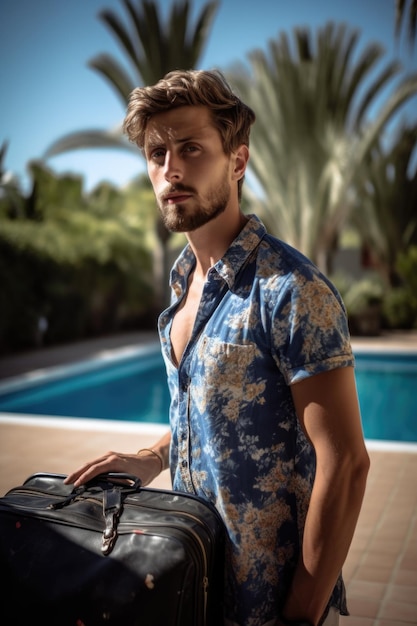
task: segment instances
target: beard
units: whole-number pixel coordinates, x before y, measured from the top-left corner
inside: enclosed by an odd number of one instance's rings
[[[229,201],[230,195],[230,187],[227,181],[226,174],[220,184],[216,189],[212,189],[205,199],[196,204],[192,199],[187,200],[186,204],[179,203],[173,204],[169,204],[158,197],[158,207],[164,226],[171,232],[191,232],[203,226],[225,211]],[[172,185],[167,192],[177,192],[181,191],[196,194],[195,190],[179,183],[176,185]]]

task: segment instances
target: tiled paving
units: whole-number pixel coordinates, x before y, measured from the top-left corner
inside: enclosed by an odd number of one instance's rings
[[[371,459],[371,466],[365,498],[355,535],[344,569],[344,575],[347,586],[350,617],[341,618],[341,626],[405,626],[417,623],[417,447],[378,446],[370,443],[368,447]],[[32,417],[20,422],[0,420],[0,495],[13,486],[19,484],[31,473],[39,471],[66,473],[86,460],[109,450],[132,451],[151,445],[160,433],[151,428],[119,423],[114,427],[110,423],[70,421],[64,419],[37,421],[36,426]],[[89,342],[65,348],[42,350],[29,354],[0,359],[0,379],[45,367],[88,357],[116,347],[155,339],[154,335],[138,335]],[[377,350],[394,349],[417,350],[417,334],[408,333],[354,341],[357,346],[371,347]],[[167,470],[153,484],[157,487],[171,487]]]

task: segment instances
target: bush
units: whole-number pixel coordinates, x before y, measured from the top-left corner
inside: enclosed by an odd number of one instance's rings
[[[392,289],[384,296],[383,311],[384,323],[388,328],[395,329],[409,330],[417,328],[417,246],[410,246],[406,251],[399,254],[396,265],[397,272],[402,282],[401,286]]]
[[[404,287],[399,287],[388,292],[384,297],[382,310],[384,327],[391,329],[410,330],[417,327],[417,305],[416,298],[412,297],[408,288]]]
[[[360,280],[356,280],[344,274],[340,274],[333,278],[333,282],[338,289],[343,299],[346,308],[349,324],[351,334],[356,335],[371,336],[378,335],[381,330],[381,307],[383,299],[383,288],[382,283],[378,275],[369,275]]]
[[[140,201],[130,208],[125,193],[103,186],[90,196],[83,195],[80,181],[67,177],[58,177],[38,166],[33,168],[34,185],[31,195],[22,199],[21,211],[15,211],[9,196],[0,197],[0,352],[27,349],[44,343],[50,345],[56,343],[116,332],[135,323],[142,323],[154,304],[154,286],[152,280],[152,252],[147,242],[147,221],[141,219]]]

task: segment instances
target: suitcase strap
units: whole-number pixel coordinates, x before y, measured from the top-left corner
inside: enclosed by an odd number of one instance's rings
[[[128,474],[120,473],[109,473],[99,476],[86,485],[87,491],[90,484],[100,486],[103,490],[103,513],[105,524],[105,529],[103,533],[102,540],[101,550],[104,555],[109,555],[113,548],[117,538],[117,529],[119,520],[123,506],[123,499],[126,495],[140,490],[141,482],[139,478]]]
[[[104,555],[109,555],[113,548],[117,538],[117,529],[119,520],[123,506],[123,498],[127,495],[139,491],[141,486],[141,482],[139,478],[130,474],[120,473],[108,473],[101,474],[86,484],[73,490],[68,496],[56,503],[49,505],[49,508],[60,509],[69,505],[78,498],[86,494],[93,488],[99,487],[103,492],[103,514],[105,525],[102,537],[102,543],[101,550]]]
[[[103,493],[103,514],[105,522],[105,529],[103,533],[101,551],[106,555],[110,553],[114,545],[117,538],[117,530],[118,522],[122,509],[122,491],[120,487],[114,486],[112,489],[106,489]]]

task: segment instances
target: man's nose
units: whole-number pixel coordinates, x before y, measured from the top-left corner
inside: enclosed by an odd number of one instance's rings
[[[182,178],[182,170],[180,160],[178,156],[168,151],[165,156],[165,161],[164,174],[165,178],[169,183],[173,180],[177,181]]]

